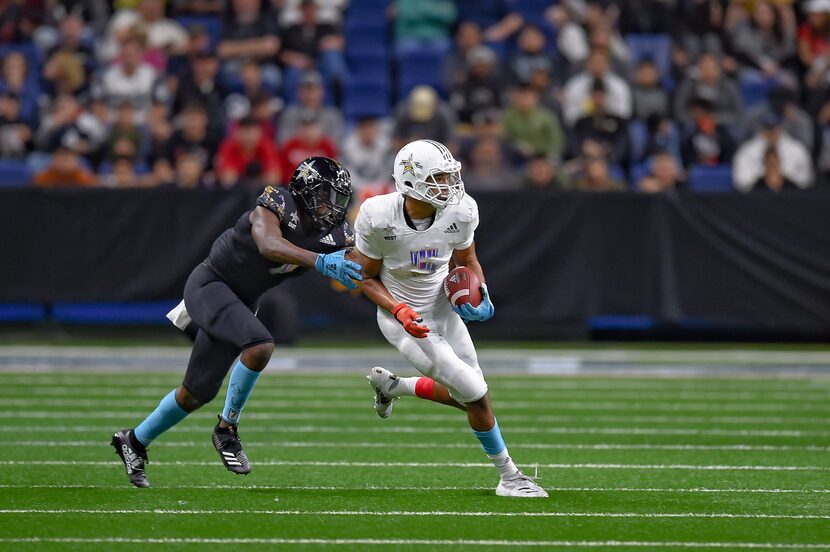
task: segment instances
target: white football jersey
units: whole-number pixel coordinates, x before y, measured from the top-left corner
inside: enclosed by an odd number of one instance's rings
[[[454,250],[467,248],[472,245],[479,220],[477,204],[469,195],[465,194],[458,205],[450,205],[438,211],[431,226],[421,231],[414,229],[407,224],[404,212],[404,196],[398,192],[372,197],[362,204],[355,224],[357,249],[366,257],[383,260],[380,279],[396,301],[406,303],[418,312],[431,311],[438,301],[446,301],[442,290],[443,282],[448,273],[448,265]]]

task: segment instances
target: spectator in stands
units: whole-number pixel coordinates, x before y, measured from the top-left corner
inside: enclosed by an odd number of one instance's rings
[[[96,152],[107,136],[107,128],[101,120],[91,113],[83,108],[72,95],[61,95],[55,100],[50,111],[42,120],[35,137],[35,145],[38,151],[52,152],[62,145],[71,147],[74,151],[82,155],[89,155]]]
[[[124,41],[120,54],[120,61],[105,71],[102,78],[102,88],[112,106],[116,106],[126,102],[131,102],[136,109],[140,120],[145,120],[151,104],[157,75],[156,70],[149,64],[143,61],[144,46],[145,42],[141,35],[135,33]]]
[[[154,155],[153,169],[160,181],[169,181],[179,158],[188,155],[196,157],[199,161],[203,171],[211,175],[213,170],[213,160],[218,150],[219,140],[215,133],[209,132],[207,112],[201,104],[192,103],[185,106],[177,119],[178,127],[170,137]]]
[[[49,0],[46,6],[44,25],[36,33],[35,41],[40,46],[44,44],[37,35],[43,31],[52,27],[59,27],[66,18],[75,17],[79,19],[87,34],[94,36],[100,36],[105,33],[110,12],[107,0]],[[53,46],[56,34],[48,35],[45,44],[47,48]]]
[[[225,22],[217,52],[223,61],[223,74],[232,79],[244,59],[254,59],[262,64],[266,79],[275,88],[279,81],[279,71],[276,66],[277,56],[281,44],[276,22],[261,9],[260,0],[232,0],[231,5],[232,14]]]
[[[112,161],[109,172],[99,175],[99,185],[111,188],[126,188],[149,187],[155,186],[156,182],[152,175],[145,173],[143,174],[138,171],[136,162],[134,157],[128,154],[117,155]]]
[[[633,100],[633,114],[635,118],[645,121],[651,116],[668,117],[670,112],[669,94],[662,85],[658,69],[653,59],[643,58],[637,64],[632,92]]]
[[[192,153],[186,153],[176,158],[175,169],[175,185],[180,188],[185,189],[192,189],[205,188],[209,186],[209,180],[205,172],[204,162],[198,154]]]
[[[469,52],[467,58],[468,68],[465,79],[450,92],[450,103],[462,123],[470,123],[475,113],[492,108],[500,108],[502,104],[503,86],[501,76],[498,71],[496,55],[491,49],[485,46],[477,46]]]
[[[118,156],[130,156],[133,161],[137,161],[144,149],[146,135],[136,121],[135,111],[131,103],[125,102],[118,107],[115,120],[109,131],[105,144],[107,151],[106,157],[111,160]]]
[[[452,90],[466,78],[468,65],[467,64],[467,56],[472,49],[482,45],[482,39],[480,26],[476,23],[471,21],[464,21],[459,24],[455,37],[455,49],[445,56],[442,68],[442,82],[445,90]]]
[[[204,106],[208,115],[208,124],[212,133],[224,134],[226,119],[226,112],[221,91],[217,83],[217,77],[219,69],[219,61],[213,53],[208,51],[204,51],[199,53],[191,59],[189,71],[179,80],[173,105],[173,113],[179,112],[183,106],[193,103],[198,103]]]
[[[316,114],[309,112],[302,117],[300,126],[295,135],[289,138],[282,146],[284,159],[283,166],[292,171],[305,159],[309,157],[322,157],[337,158],[338,154],[336,145],[332,140],[325,136]]]
[[[808,70],[807,80],[810,87],[815,88],[818,84],[821,74],[825,72],[830,64],[830,0],[809,0],[803,4],[806,15],[806,20],[800,27],[798,31],[798,55],[802,65]]]
[[[621,164],[628,159],[630,147],[626,121],[607,112],[607,104],[605,84],[602,80],[598,79],[593,82],[590,100],[590,113],[577,121],[572,130],[572,145],[576,150],[576,155],[583,153],[585,142],[592,141],[601,147],[603,156],[612,164]]]
[[[574,178],[575,189],[581,191],[603,192],[618,191],[624,191],[626,188],[623,182],[615,178],[610,174],[608,161],[603,157],[599,156],[592,156],[583,159],[583,170]]]
[[[755,1],[751,15],[738,24],[732,36],[732,47],[739,62],[752,72],[764,78],[772,78],[785,79],[792,82],[794,78],[790,72],[784,70],[784,66],[796,54],[796,21],[792,6],[778,1],[774,6],[767,0]]]
[[[395,18],[394,33],[396,48],[399,53],[411,52],[426,49],[443,53],[449,51],[450,43],[451,29],[457,18],[457,6],[453,0],[395,0],[393,13]]]
[[[774,114],[770,114],[764,119],[762,130],[749,140],[740,146],[734,158],[733,179],[736,189],[743,192],[750,191],[755,184],[763,177],[766,169],[764,159],[767,150],[771,148],[776,151],[780,160],[780,169],[783,176],[798,187],[804,189],[814,185],[813,174],[813,165],[808,150],[800,142],[789,135],[782,129],[780,118]]]
[[[134,9],[118,9],[110,20],[107,32],[107,37],[102,48],[102,59],[109,61],[118,56],[130,34],[134,33],[136,28],[141,28],[146,35],[145,52],[143,52],[144,60],[160,71],[164,70],[168,56],[184,53],[188,43],[188,35],[185,29],[176,21],[165,17],[165,8],[163,0],[140,0]]]
[[[283,180],[283,171],[279,153],[273,144],[262,133],[260,125],[252,118],[246,117],[241,120],[235,132],[221,144],[216,161],[216,168],[218,179],[223,187],[228,188],[238,185],[253,188],[260,188],[266,185],[277,185]]]
[[[665,192],[676,189],[682,182],[682,170],[674,156],[668,152],[660,152],[651,157],[648,163],[648,172],[642,176],[637,184],[637,189],[642,192],[653,193]]]
[[[407,98],[398,105],[395,111],[393,136],[395,141],[395,150],[411,141],[424,138],[432,139],[448,145],[453,144],[454,138],[455,116],[451,108],[444,102],[439,100],[434,89],[425,85],[419,85],[412,89]]]
[[[714,104],[716,111],[716,117],[719,122],[728,126],[734,124],[742,114],[743,108],[743,101],[737,85],[723,73],[718,57],[710,53],[705,53],[700,56],[694,69],[688,71],[685,78],[676,90],[674,103],[676,116],[685,123],[689,122],[685,109],[693,98],[705,98]]]
[[[628,0],[616,3],[619,9],[618,24],[620,32],[624,35],[631,33],[660,34],[676,31],[674,12],[674,7],[671,2],[663,0]]]
[[[66,51],[59,51],[52,55],[43,68],[43,77],[52,91],[53,95],[62,94],[68,94],[77,95],[87,84],[87,77],[85,68],[80,58],[72,52]]]
[[[681,135],[672,119],[652,115],[647,121],[648,137],[644,154],[645,159],[659,152],[666,151],[671,153],[677,160],[681,160],[681,152],[682,144]],[[641,161],[641,159],[632,159],[636,162]]]
[[[312,70],[304,73],[301,79],[297,93],[298,103],[287,107],[283,112],[279,120],[278,137],[280,144],[296,133],[300,125],[303,114],[313,111],[325,135],[335,142],[339,142],[343,136],[344,128],[343,116],[337,108],[323,105],[325,92],[322,77],[319,72]]]
[[[623,39],[614,28],[612,21],[614,8],[606,8],[598,2],[586,4],[578,0],[573,0],[552,6],[546,12],[546,17],[557,30],[557,48],[572,69],[587,62],[592,50],[599,50],[605,53],[608,63],[628,60],[628,49]],[[592,49],[594,43],[598,46]]]
[[[2,74],[0,74],[0,92],[10,92],[17,95],[21,103],[21,117],[33,124],[37,122],[37,98],[40,92],[35,75],[30,72],[25,55],[19,52],[11,51],[4,56],[2,62]]]
[[[601,50],[592,50],[587,61],[585,70],[568,80],[564,89],[563,112],[565,123],[570,126],[587,113],[586,108],[589,104],[593,84],[595,80],[601,80],[605,86],[606,96],[606,109],[609,114],[625,119],[630,118],[632,113],[632,102],[630,86],[622,78],[610,71],[607,53]]]
[[[229,119],[236,120],[254,112],[254,102],[260,102],[260,110],[264,101],[273,116],[283,105],[282,100],[274,96],[272,89],[264,84],[261,67],[256,61],[249,59],[242,63],[239,74],[242,86],[240,91],[229,94],[224,100]],[[274,129],[272,125],[267,134],[270,138],[274,138]]]
[[[505,41],[517,32],[521,27],[523,20],[520,15],[511,11],[510,0],[457,0],[459,22],[473,22],[483,31],[484,37],[488,42],[497,43]]]
[[[225,5],[225,0],[170,0],[170,10],[178,15],[202,15],[217,16],[221,15]]]
[[[49,168],[35,175],[34,180],[34,185],[40,187],[90,187],[96,184],[95,176],[87,169],[81,165],[78,155],[71,149],[65,146],[60,146],[55,150]]]
[[[724,51],[721,37],[724,33],[724,4],[719,0],[686,0],[678,3],[676,20],[677,24],[672,29],[672,33],[675,37],[675,45],[672,50],[672,62],[677,71],[675,76],[680,77],[685,71],[689,64],[703,53],[708,52],[720,55]]]
[[[512,104],[505,112],[503,121],[505,136],[512,141],[519,151],[527,158],[540,154],[559,157],[563,154],[565,146],[565,137],[558,119],[554,113],[539,105],[539,96],[536,90],[528,85],[521,85],[512,92]]]
[[[809,150],[813,149],[815,141],[814,136],[814,120],[806,111],[799,107],[797,92],[788,86],[781,85],[771,89],[768,95],[768,102],[760,104],[748,112],[742,121],[741,130],[742,136],[751,136],[761,128],[762,120],[771,112],[779,116],[781,120],[781,125],[784,131],[804,144]]]
[[[775,147],[768,147],[764,153],[763,160],[763,175],[757,180],[749,191],[756,192],[776,193],[790,191],[797,191],[801,189],[782,173],[782,164],[778,153]]]
[[[12,0],[1,0],[0,5],[0,43],[17,43],[30,42],[34,31],[43,19],[42,5],[38,6],[37,2],[24,2]]]
[[[464,170],[463,177],[465,188],[472,192],[502,190],[513,190],[519,188],[518,176],[504,160],[499,143],[495,138],[486,138],[476,142],[471,155],[471,163]]]
[[[0,95],[0,156],[4,159],[24,159],[31,147],[33,129],[21,116],[21,106],[19,98],[15,93],[5,92]]]
[[[278,13],[279,22],[282,27],[287,27],[301,21],[302,17],[302,6],[303,0],[270,0],[271,12]],[[316,19],[322,23],[338,26],[342,24],[343,16],[343,12],[349,2],[348,0],[315,0],[317,10]]]
[[[560,170],[559,164],[550,158],[544,155],[536,155],[528,162],[525,173],[521,181],[521,186],[526,189],[567,191],[573,188],[573,184],[564,172]]]
[[[547,38],[540,28],[534,25],[526,25],[521,31],[518,37],[516,52],[512,55],[509,62],[511,81],[515,83],[527,83],[534,79],[539,72],[543,72],[550,78],[553,72],[553,59],[547,51]]]
[[[338,87],[348,79],[348,71],[343,53],[345,42],[340,29],[332,24],[319,21],[317,14],[317,7],[314,0],[302,0],[301,5],[301,20],[285,28],[282,34],[282,48],[280,59],[285,67],[284,86],[286,90],[295,90],[304,72],[317,67],[327,81],[339,83]]]
[[[381,192],[389,185],[391,180],[389,168],[394,159],[394,154],[388,130],[383,128],[380,121],[375,116],[364,116],[358,118],[357,125],[344,140],[342,151],[342,161],[350,172],[352,179],[352,184],[359,198],[366,193]]]
[[[75,63],[79,63],[83,70],[83,89],[88,87],[92,73],[97,66],[94,50],[90,41],[83,39],[84,22],[80,15],[74,12],[69,12],[59,23],[59,33],[56,37],[56,44],[50,48],[46,56],[48,60],[44,69],[44,76],[47,80],[51,78],[47,73],[49,65],[59,56],[75,58]],[[51,91],[52,96],[61,92]]]
[[[730,163],[737,147],[730,131],[723,125],[717,122],[712,102],[702,98],[693,98],[688,107],[688,116],[690,123],[682,144],[681,152],[684,166],[699,165],[711,166]]]
[[[479,141],[493,139],[499,143],[500,155],[503,160],[514,168],[524,164],[525,157],[512,142],[511,140],[505,137],[502,122],[503,117],[502,112],[496,109],[489,109],[475,114],[472,121],[473,125],[471,134],[463,138],[460,143],[458,159],[465,163],[472,163],[472,152]]]

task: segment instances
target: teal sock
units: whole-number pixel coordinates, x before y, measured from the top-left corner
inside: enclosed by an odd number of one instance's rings
[[[189,413],[182,409],[178,404],[175,398],[176,390],[174,389],[163,398],[155,409],[132,431],[138,441],[145,446],[149,445],[153,440],[185,418]]]
[[[227,423],[232,424],[238,423],[241,412],[249,397],[261,373],[249,369],[239,359],[234,366],[231,375],[222,417]]]

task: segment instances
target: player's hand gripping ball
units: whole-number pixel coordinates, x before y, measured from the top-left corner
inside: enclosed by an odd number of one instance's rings
[[[490,299],[486,285],[481,283],[475,272],[465,267],[457,267],[449,273],[444,283],[444,292],[452,306],[453,311],[467,321],[486,321],[494,315],[494,305]]]

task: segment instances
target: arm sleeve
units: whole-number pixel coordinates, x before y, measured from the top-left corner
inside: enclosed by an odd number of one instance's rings
[[[364,204],[361,208],[355,223],[357,249],[365,256],[377,260],[382,259],[382,255],[381,238],[378,232],[373,228],[371,218],[367,211]]]

